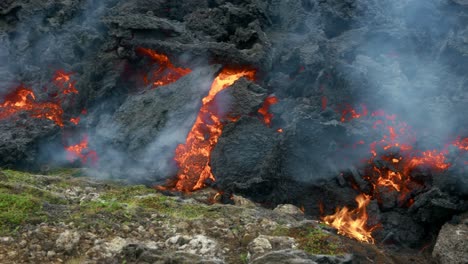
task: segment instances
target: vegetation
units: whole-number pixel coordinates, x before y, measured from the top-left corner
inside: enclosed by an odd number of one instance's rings
[[[334,255],[342,253],[343,248],[340,248],[338,240],[320,229],[312,226],[301,227],[297,228],[290,228],[283,226],[281,226],[274,230],[272,235],[277,236],[286,236],[293,237],[298,244],[299,249],[303,250],[310,254],[317,254]]]

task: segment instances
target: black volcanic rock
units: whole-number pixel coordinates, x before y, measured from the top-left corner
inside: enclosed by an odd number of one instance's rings
[[[42,157],[40,148],[41,144],[45,144],[55,139],[55,137],[59,131],[59,127],[49,120],[38,119],[29,117],[24,113],[20,113],[5,120],[0,120],[0,166],[2,167],[13,168],[38,169],[38,164],[45,157]]]
[[[103,159],[102,165],[117,175],[126,177],[131,174],[130,181],[149,181],[168,177],[174,173],[174,165],[172,161],[176,146],[183,143],[195,120],[201,104],[201,100],[208,92],[219,66],[211,66],[197,69],[172,84],[128,96],[116,112],[112,115],[102,115],[95,128],[95,136],[93,140],[98,148],[104,150],[100,153]]]

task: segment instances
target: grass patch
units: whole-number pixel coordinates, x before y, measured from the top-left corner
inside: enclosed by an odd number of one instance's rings
[[[3,174],[4,177],[2,177],[4,181],[18,183],[37,184],[38,180],[36,176],[32,174],[26,172],[22,172],[11,170],[2,170],[1,172],[0,170],[0,174]]]
[[[310,226],[294,228],[289,228],[282,226],[273,231],[272,235],[277,236],[286,236],[293,237],[298,244],[299,249],[303,250],[310,254],[316,254],[335,255],[343,253],[343,249],[339,246],[339,240],[324,232],[320,229]]]
[[[4,189],[0,189],[0,233],[5,234],[17,229],[23,224],[27,222],[40,220],[42,216],[40,213],[41,209],[41,205],[39,200],[35,197],[29,194],[12,194],[7,192],[6,193]]]

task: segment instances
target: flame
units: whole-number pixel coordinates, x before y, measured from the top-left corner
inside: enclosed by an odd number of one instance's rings
[[[65,147],[66,153],[67,153],[67,157],[66,157],[68,161],[73,162],[76,160],[80,159],[82,164],[90,164],[94,166],[96,165],[98,161],[98,157],[96,152],[93,150],[89,150],[88,141],[88,137],[89,136],[85,135],[80,143],[71,146]]]
[[[72,73],[66,73],[65,71],[61,70],[57,70],[54,77],[53,78],[53,82],[56,86],[60,88],[63,94],[69,94],[71,93],[78,94],[78,90],[75,87],[75,85],[76,81],[72,81],[70,76],[74,74]]]
[[[275,104],[278,103],[278,98],[274,96],[270,96],[266,98],[262,106],[258,111],[263,117],[263,120],[265,124],[269,127],[270,127],[272,118],[273,118],[273,114],[269,112],[270,107]]]
[[[63,127],[63,119],[62,121],[63,110],[60,104],[51,102],[36,102],[35,100],[36,98],[34,92],[30,89],[26,88],[23,86],[19,86],[11,93],[6,96],[4,102],[0,104],[0,119],[4,119],[9,117],[19,112],[24,111],[28,112],[31,117],[36,118],[43,119],[47,119],[51,120],[57,124],[58,126]]]
[[[213,175],[209,164],[210,160],[211,152],[217,143],[223,128],[222,117],[218,115],[214,106],[216,94],[232,85],[234,82],[243,77],[254,80],[255,70],[235,70],[223,69],[213,82],[207,96],[202,99],[202,106],[194,124],[186,139],[186,143],[178,146],[176,150],[175,159],[179,167],[179,171],[175,181],[169,189],[185,192],[191,192],[202,188],[206,186],[206,180],[216,181]],[[167,187],[161,187],[159,188],[167,189]]]
[[[191,72],[191,69],[186,68],[182,68],[174,66],[170,60],[166,55],[156,52],[150,49],[142,48],[137,48],[137,52],[138,52],[151,58],[154,63],[158,65],[158,69],[148,75],[144,76],[144,82],[147,84],[151,84],[155,87],[163,86],[172,83],[176,81],[180,78]]]
[[[368,227],[367,224],[368,216],[366,208],[371,201],[371,197],[364,194],[360,194],[355,199],[358,205],[357,208],[352,210],[346,207],[340,208],[342,209],[337,208],[335,214],[326,216],[322,218],[325,223],[337,229],[339,234],[344,235],[357,240],[361,242],[374,243],[374,239],[372,237],[372,232],[376,227]]]

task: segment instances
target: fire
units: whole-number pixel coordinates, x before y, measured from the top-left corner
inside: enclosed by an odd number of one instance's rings
[[[186,68],[182,68],[174,66],[170,60],[166,55],[156,52],[150,49],[142,48],[137,48],[137,52],[138,52],[151,58],[154,63],[158,65],[158,69],[148,75],[144,76],[144,80],[146,84],[151,84],[155,87],[163,86],[172,83],[176,81],[180,78],[191,72],[191,69]]]
[[[209,164],[210,160],[211,152],[217,143],[220,136],[221,136],[223,127],[222,118],[216,111],[215,102],[215,96],[221,91],[231,86],[234,82],[243,77],[254,80],[255,70],[235,70],[223,69],[221,73],[216,77],[212,84],[208,95],[202,99],[202,106],[194,124],[186,139],[186,143],[178,146],[176,150],[175,159],[179,167],[179,171],[175,181],[170,188],[171,189],[186,192],[191,192],[202,188],[206,186],[206,180],[216,181],[213,175]],[[167,187],[160,187],[164,189]]]
[[[275,104],[278,103],[278,98],[274,96],[270,96],[266,98],[262,106],[258,111],[263,117],[264,122],[268,127],[271,125],[271,121],[273,117],[273,114],[269,112],[270,107]]]
[[[335,214],[326,216],[322,218],[325,223],[337,229],[339,234],[344,235],[357,240],[361,242],[374,243],[374,239],[372,237],[372,231],[376,228],[367,226],[368,215],[366,207],[371,202],[371,197],[364,194],[360,194],[355,199],[358,205],[357,208],[351,210],[347,207],[337,208]]]
[[[0,119],[4,119],[9,117],[19,112],[24,111],[28,112],[31,117],[36,118],[43,119],[47,119],[51,120],[57,124],[58,126],[63,127],[63,119],[62,121],[63,110],[60,104],[51,102],[36,102],[36,97],[33,91],[23,86],[20,86],[11,93],[6,96],[4,102],[0,104]]]
[[[66,147],[65,148],[67,155],[67,160],[71,162],[73,162],[78,159],[80,159],[82,164],[87,164],[96,165],[98,161],[98,157],[96,152],[92,150],[89,150],[88,142],[88,138],[86,134],[80,143],[78,144]]]
[[[53,78],[53,82],[56,86],[60,88],[63,94],[69,94],[71,93],[78,94],[78,91],[75,87],[75,85],[76,81],[72,81],[70,76],[74,74],[72,73],[67,73],[62,70],[57,70],[54,77]]]

